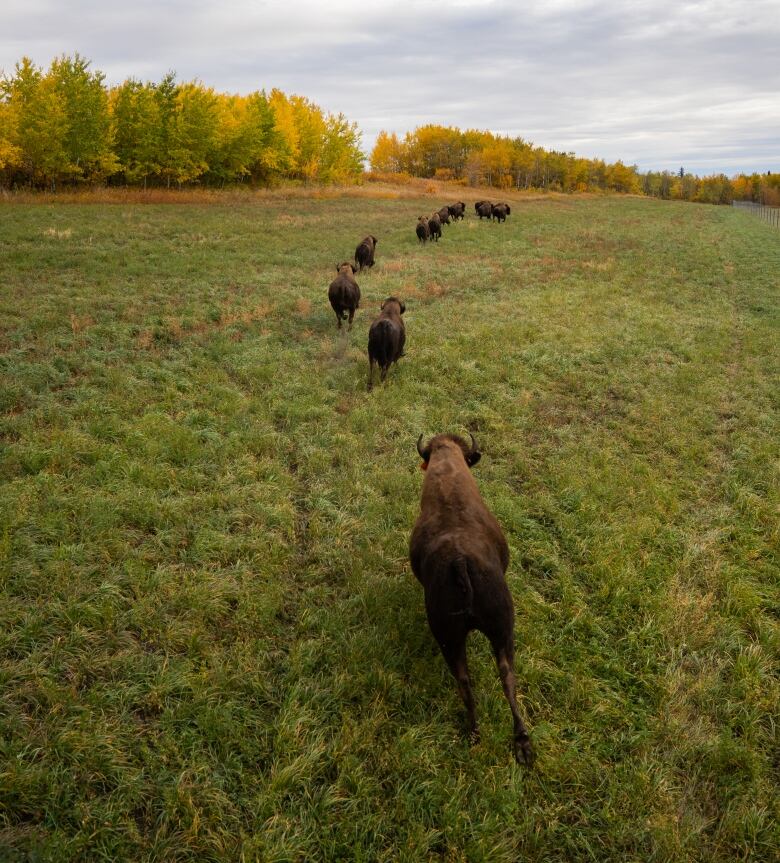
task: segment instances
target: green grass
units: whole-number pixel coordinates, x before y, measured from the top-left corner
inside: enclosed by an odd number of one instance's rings
[[[731,209],[618,198],[517,201],[505,226],[468,221],[446,228],[440,244],[419,248],[413,226],[439,200],[317,196],[231,201],[230,205],[5,205],[0,208],[0,855],[3,861],[704,861],[780,860],[778,457],[780,233]],[[511,546],[509,581],[515,599],[518,691],[539,759],[532,772],[513,764],[510,719],[487,642],[474,633],[469,648],[483,740],[473,747],[465,740],[463,707],[426,625],[421,590],[411,574],[406,548],[420,498],[417,435],[474,430],[485,455],[474,473]],[[407,355],[372,394],[365,393],[367,324],[390,293],[406,300]],[[336,267],[369,231],[379,237],[376,268],[358,277],[364,301],[351,334],[338,334],[326,291]]]

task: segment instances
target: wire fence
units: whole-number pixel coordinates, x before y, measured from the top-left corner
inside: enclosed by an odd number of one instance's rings
[[[762,219],[772,226],[780,227],[780,207],[773,207],[764,205],[759,203],[740,201],[733,201],[733,206],[745,210]]]

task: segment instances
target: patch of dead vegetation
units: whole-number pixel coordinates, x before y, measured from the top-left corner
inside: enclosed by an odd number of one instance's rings
[[[582,266],[587,269],[595,270],[601,272],[605,272],[613,270],[615,266],[615,260],[612,256],[602,260],[587,260],[582,262]]]
[[[87,329],[95,324],[94,318],[89,314],[81,316],[78,316],[71,312],[70,317],[71,330],[74,336],[75,336]]]
[[[277,216],[275,220],[276,224],[281,226],[299,228],[304,226],[307,220],[301,216],[283,213]]]
[[[178,318],[169,317],[163,319],[160,325],[142,330],[136,337],[136,343],[139,349],[149,350],[162,343],[177,344],[189,337],[196,337],[226,329],[239,324],[250,325],[266,318],[272,313],[273,307],[267,303],[262,303],[249,309],[233,310],[220,313],[219,318],[215,320],[201,321],[185,327]],[[239,341],[244,337],[240,332],[237,339],[236,334],[231,335],[234,341]],[[267,334],[267,330],[262,330],[261,335]]]
[[[66,239],[70,239],[72,235],[72,229],[68,228],[62,230],[51,227],[43,231],[43,235],[60,240]]]

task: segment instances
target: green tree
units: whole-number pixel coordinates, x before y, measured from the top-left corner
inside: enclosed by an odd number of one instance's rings
[[[66,137],[68,129],[67,116],[63,99],[52,77],[43,75],[42,70],[26,57],[16,64],[14,76],[3,79],[3,97],[15,119],[15,139],[12,143],[20,152],[19,162],[22,173],[33,184],[50,184],[54,187],[59,179],[69,173],[70,166],[66,146]]]
[[[133,79],[129,79],[111,91],[110,102],[114,151],[126,182],[131,183],[142,181],[145,189],[149,177],[157,175],[160,171],[161,131],[160,105],[153,85],[142,83]]]
[[[65,116],[65,126],[63,142],[67,164],[64,170],[73,178],[84,179],[102,179],[117,169],[117,163],[111,145],[111,127],[108,106],[108,95],[104,85],[103,73],[89,71],[90,62],[76,53],[73,57],[63,56],[53,61],[46,79],[51,82]]]

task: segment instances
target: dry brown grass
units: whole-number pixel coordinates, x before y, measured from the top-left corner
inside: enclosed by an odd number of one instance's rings
[[[396,200],[424,197],[444,198],[472,203],[481,199],[503,200],[518,203],[529,201],[569,201],[573,198],[585,199],[604,196],[608,193],[574,193],[542,192],[537,190],[499,189],[493,187],[465,186],[458,182],[419,178],[410,178],[396,182],[372,181],[349,185],[315,186],[288,184],[265,188],[236,187],[225,189],[191,188],[184,189],[111,187],[68,189],[60,191],[6,190],[0,188],[0,204],[60,203],[89,205],[94,204],[163,204],[227,205],[266,200],[334,199],[342,197]]]

